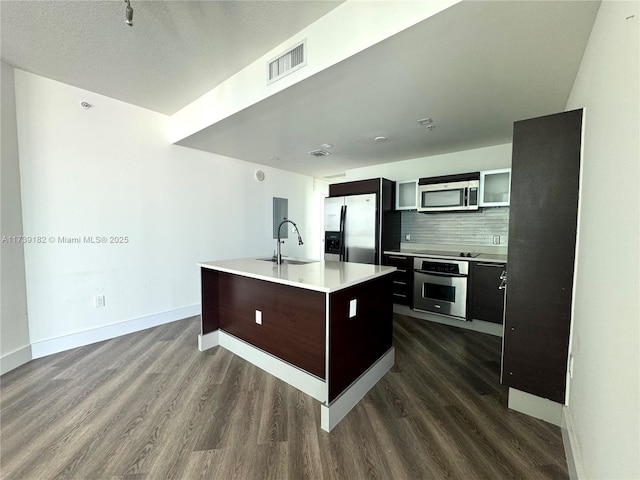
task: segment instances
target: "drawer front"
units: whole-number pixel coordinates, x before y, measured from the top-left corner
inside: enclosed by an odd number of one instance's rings
[[[384,265],[395,266],[398,270],[393,274],[392,281],[392,293],[394,303],[411,306],[412,301],[413,283],[413,258],[409,256],[387,254],[384,257]]]
[[[412,268],[413,260],[411,256],[395,255],[388,254],[384,256],[384,265],[395,266],[400,270],[405,271]]]

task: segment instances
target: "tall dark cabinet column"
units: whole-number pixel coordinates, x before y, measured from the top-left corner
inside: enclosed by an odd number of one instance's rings
[[[508,278],[506,301],[502,382],[510,387],[563,404],[565,397],[576,237],[582,126],[582,109],[533,119],[515,122],[513,135],[512,180],[509,227]]]

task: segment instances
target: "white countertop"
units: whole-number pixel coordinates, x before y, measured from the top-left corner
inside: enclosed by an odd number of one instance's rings
[[[261,260],[254,258],[244,258],[198,263],[200,267],[239,275],[307,289],[330,293],[388,274],[396,270],[394,267],[346,262],[320,261],[301,265],[287,264],[278,265],[274,262]],[[304,260],[291,257],[285,257],[285,259]]]

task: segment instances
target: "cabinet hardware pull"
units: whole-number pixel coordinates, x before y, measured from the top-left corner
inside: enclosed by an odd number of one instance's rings
[[[500,290],[506,290],[507,284],[507,271],[505,270],[503,270],[499,278],[500,278],[501,282],[498,288]]]
[[[484,263],[476,262],[476,266],[496,267],[503,268],[504,268],[504,264],[502,263]]]
[[[405,298],[408,296],[404,294],[394,293],[393,292],[393,296]]]
[[[390,259],[405,260],[407,259],[407,257],[393,256],[389,256],[388,258]]]
[[[395,280],[391,283],[399,285],[405,285],[406,287],[407,283],[408,282],[396,281]]]

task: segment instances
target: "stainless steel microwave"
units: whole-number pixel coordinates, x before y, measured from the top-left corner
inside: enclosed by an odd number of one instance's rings
[[[478,210],[479,206],[479,171],[478,173],[454,175],[441,177],[424,178],[419,180],[418,191],[418,212],[436,212],[459,211],[467,211]]]

